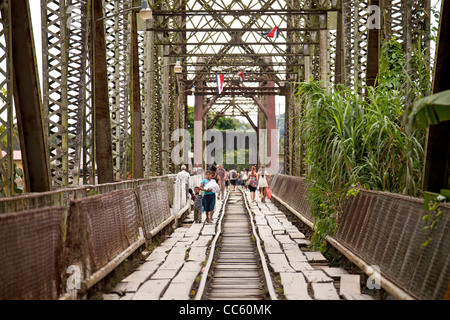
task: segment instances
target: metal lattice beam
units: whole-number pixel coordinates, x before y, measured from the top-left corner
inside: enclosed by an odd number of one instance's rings
[[[43,104],[48,146],[49,146],[50,156],[49,160],[53,186],[56,187],[62,187],[67,185],[69,180],[68,152],[68,95],[67,91],[68,69],[67,65],[68,55],[67,19],[65,1],[61,0],[41,0],[41,7],[42,34],[43,62]]]

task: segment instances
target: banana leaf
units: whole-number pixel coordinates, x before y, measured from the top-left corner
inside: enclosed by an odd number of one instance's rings
[[[428,96],[424,98],[418,100],[413,103],[411,111],[407,116],[407,125],[411,128],[422,128],[424,129],[428,127],[450,119],[450,89],[442,92]]]

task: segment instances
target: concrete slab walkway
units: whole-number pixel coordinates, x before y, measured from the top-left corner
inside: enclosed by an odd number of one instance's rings
[[[371,297],[360,293],[359,275],[349,275],[344,269],[329,267],[325,258],[320,252],[311,251],[307,249],[309,242],[305,237],[271,201],[250,203],[249,191],[244,191],[246,196],[266,254],[268,265],[279,278],[283,289],[283,295],[287,300],[354,299],[371,299]],[[207,257],[207,250],[215,234],[219,213],[223,203],[218,199],[212,224],[205,224],[205,214],[200,224],[194,223],[189,227],[181,227],[176,229],[160,246],[153,250],[144,263],[134,272],[119,283],[112,292],[102,296],[106,300],[189,300],[192,286],[202,273],[203,264]],[[186,218],[193,221],[193,212]]]

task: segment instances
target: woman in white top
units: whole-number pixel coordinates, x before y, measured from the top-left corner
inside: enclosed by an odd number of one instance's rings
[[[265,166],[261,166],[261,167],[259,170],[257,175],[258,185],[260,192],[261,198],[261,202],[265,202],[266,193],[266,189],[268,186],[268,182],[267,178],[268,174],[267,169],[266,171]]]

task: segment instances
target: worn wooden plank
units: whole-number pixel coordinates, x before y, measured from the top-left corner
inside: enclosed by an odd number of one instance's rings
[[[126,293],[133,293],[137,291],[141,284],[141,282],[124,282],[122,281],[118,283],[111,292],[119,294],[121,296],[125,294]]]
[[[304,239],[299,239],[295,238],[294,241],[301,247],[306,247],[310,245],[310,240]]]
[[[304,253],[308,260],[308,261],[315,262],[327,262],[326,258],[322,255],[322,253],[314,251],[315,252],[311,252],[305,251]]]
[[[171,283],[167,289],[164,293],[160,300],[189,300],[189,295],[191,290],[192,284],[193,283],[186,282],[182,283]]]
[[[294,270],[298,272],[300,272],[310,270],[315,270],[313,266],[311,266],[308,262],[298,261],[290,261],[289,263]]]
[[[330,277],[334,279],[338,279],[343,275],[348,275],[348,273],[345,269],[341,268],[333,267],[329,267],[331,268],[324,268],[323,271]]]
[[[333,279],[327,276],[323,271],[319,270],[305,270],[301,272],[305,275],[305,276],[308,282],[314,283],[321,282],[331,282],[334,280]]]
[[[208,236],[202,235],[200,237],[194,241],[191,246],[194,247],[206,247],[212,239],[213,237],[209,235]]]
[[[268,252],[268,256],[270,263],[270,265],[274,271],[278,273],[283,272],[295,272],[295,271],[289,264],[284,254],[269,254]]]
[[[146,259],[146,261],[162,261],[166,258],[168,254],[165,251],[161,250],[156,251],[156,248]]]
[[[319,300],[340,300],[339,296],[333,284],[333,283],[328,282],[330,283],[313,283],[311,284],[314,295],[314,299]]]
[[[187,261],[199,261],[201,262],[205,260],[206,258],[206,252],[207,248],[205,247],[192,247],[189,252],[189,255]]]
[[[357,294],[355,295],[347,293],[344,293],[343,296],[344,299],[347,300],[373,300],[375,299],[371,296],[366,294]]]
[[[340,295],[346,294],[357,295],[361,294],[360,287],[360,275],[341,275],[340,280]]]
[[[308,261],[306,257],[303,253],[298,247],[299,246],[296,245],[292,246],[283,246],[284,252],[290,262],[306,262]]]
[[[295,242],[291,240],[292,239],[288,236],[290,235],[275,235],[275,237],[280,243],[285,244],[295,244]]]
[[[135,294],[132,299],[133,300],[157,300],[160,298],[161,294],[165,289],[169,283],[171,279],[161,279],[155,280],[151,279],[143,284],[139,290]]]
[[[189,261],[185,263],[184,264],[180,272],[193,271],[200,272],[201,269],[203,265],[203,263],[198,261]]]
[[[151,276],[151,280],[171,280],[177,273],[179,269],[171,269],[161,270],[159,269],[156,273]]]
[[[299,231],[289,232],[288,230],[288,233],[290,237],[291,238],[295,240],[296,239],[305,239],[305,235]]]
[[[283,288],[283,292],[288,300],[312,300],[308,293],[308,285],[304,277],[301,273],[290,273],[280,272],[281,281]]]
[[[271,254],[283,254],[283,250],[282,249],[278,243],[266,243],[265,241],[264,245],[264,249],[266,253]]]
[[[152,273],[151,271],[141,270],[140,270],[132,273],[124,279],[123,278],[122,282],[128,282],[143,283],[149,279]]]
[[[179,270],[183,265],[185,261],[184,262],[184,257],[183,255],[182,259],[178,259],[174,258],[173,260],[167,260],[159,267],[158,271],[167,270]]]

